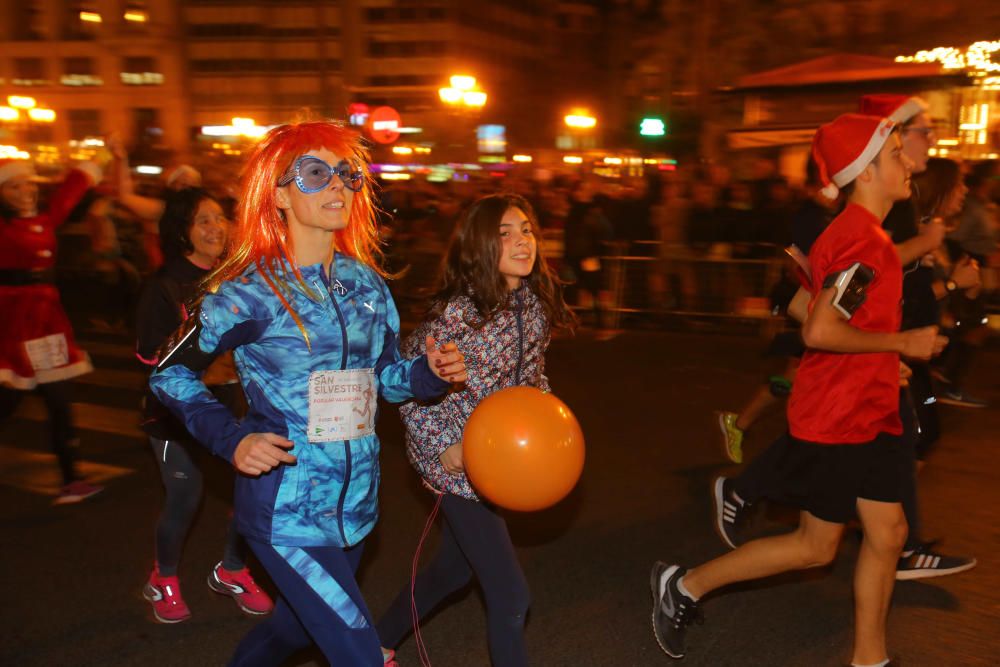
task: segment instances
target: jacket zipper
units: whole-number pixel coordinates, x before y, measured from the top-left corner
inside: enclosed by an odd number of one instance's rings
[[[348,546],[343,519],[343,510],[351,475],[352,465],[351,452],[348,441],[344,439],[343,444],[345,455],[345,477],[337,504],[337,524],[344,545]],[[341,370],[346,370],[349,343],[346,322],[332,290],[334,278],[331,270],[330,281],[327,291],[336,313],[342,332],[342,353]],[[336,260],[331,265],[332,268]]]
[[[516,311],[516,317],[518,332],[518,359],[516,367],[515,382],[515,386],[521,385],[521,373],[524,351],[523,313],[523,305],[519,287],[514,293],[517,304]]]

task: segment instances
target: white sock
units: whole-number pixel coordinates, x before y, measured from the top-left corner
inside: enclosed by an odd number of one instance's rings
[[[693,595],[684,587],[683,582],[683,577],[677,581],[677,588],[682,594],[696,602],[697,602],[699,598]]]
[[[888,658],[878,663],[876,663],[869,665],[861,665],[856,663],[852,663],[852,667],[885,667],[889,664],[890,660]]]

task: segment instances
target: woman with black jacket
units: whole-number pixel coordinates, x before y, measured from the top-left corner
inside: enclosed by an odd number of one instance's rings
[[[152,370],[157,362],[159,348],[190,314],[192,305],[200,296],[202,280],[208,275],[225,250],[228,232],[228,223],[219,204],[202,189],[188,188],[169,195],[159,225],[160,242],[165,261],[146,286],[140,299],[137,316],[137,357]],[[177,623],[188,619],[191,614],[181,595],[177,572],[181,551],[202,495],[202,475],[192,456],[192,449],[198,446],[182,424],[148,390],[144,401],[142,427],[149,438],[166,492],[165,502],[157,524],[155,547],[156,561],[142,595],[151,603],[156,620],[163,623]],[[212,569],[207,583],[214,592],[231,596],[243,612],[256,615],[269,613],[273,607],[272,601],[255,583],[245,566],[245,545],[230,521],[223,559]],[[235,412],[240,412],[243,399],[231,357],[223,356],[205,372],[205,381],[220,400]]]

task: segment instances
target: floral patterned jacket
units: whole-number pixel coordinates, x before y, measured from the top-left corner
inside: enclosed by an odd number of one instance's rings
[[[451,445],[461,441],[466,420],[480,402],[496,390],[522,385],[534,386],[546,391],[550,389],[544,373],[544,354],[550,340],[550,327],[541,303],[530,287],[523,286],[514,291],[511,307],[499,312],[484,327],[475,328],[478,315],[472,300],[465,296],[452,300],[439,318],[423,322],[404,342],[401,351],[407,359],[423,354],[427,335],[433,336],[439,344],[454,342],[465,357],[468,379],[463,387],[434,402],[411,401],[402,406],[401,415],[406,428],[407,455],[411,463],[427,483],[437,490],[474,500],[480,500],[465,475],[452,475],[445,471],[439,459],[440,454]]]

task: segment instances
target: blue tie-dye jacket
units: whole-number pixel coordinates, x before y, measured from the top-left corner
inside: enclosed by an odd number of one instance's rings
[[[237,475],[234,504],[237,527],[246,537],[276,545],[351,547],[367,536],[377,519],[377,493],[379,482],[379,442],[375,433],[349,440],[309,443],[307,437],[309,376],[314,371],[375,368],[375,382],[381,396],[391,402],[432,398],[444,393],[449,386],[431,373],[425,356],[405,361],[398,352],[399,317],[385,282],[373,270],[350,258],[336,254],[329,281],[320,264],[299,268],[318,299],[308,297],[294,281],[290,302],[309,333],[310,350],[297,324],[254,267],[249,269],[238,279],[224,283],[214,294],[206,295],[201,305],[198,349],[207,355],[232,350],[249,405],[248,415],[240,422],[206,390],[199,373],[181,364],[162,367],[151,376],[150,386],[159,399],[183,421],[191,434],[229,462],[243,436],[257,432],[273,432],[294,442],[295,465],[282,465],[258,477]]]

